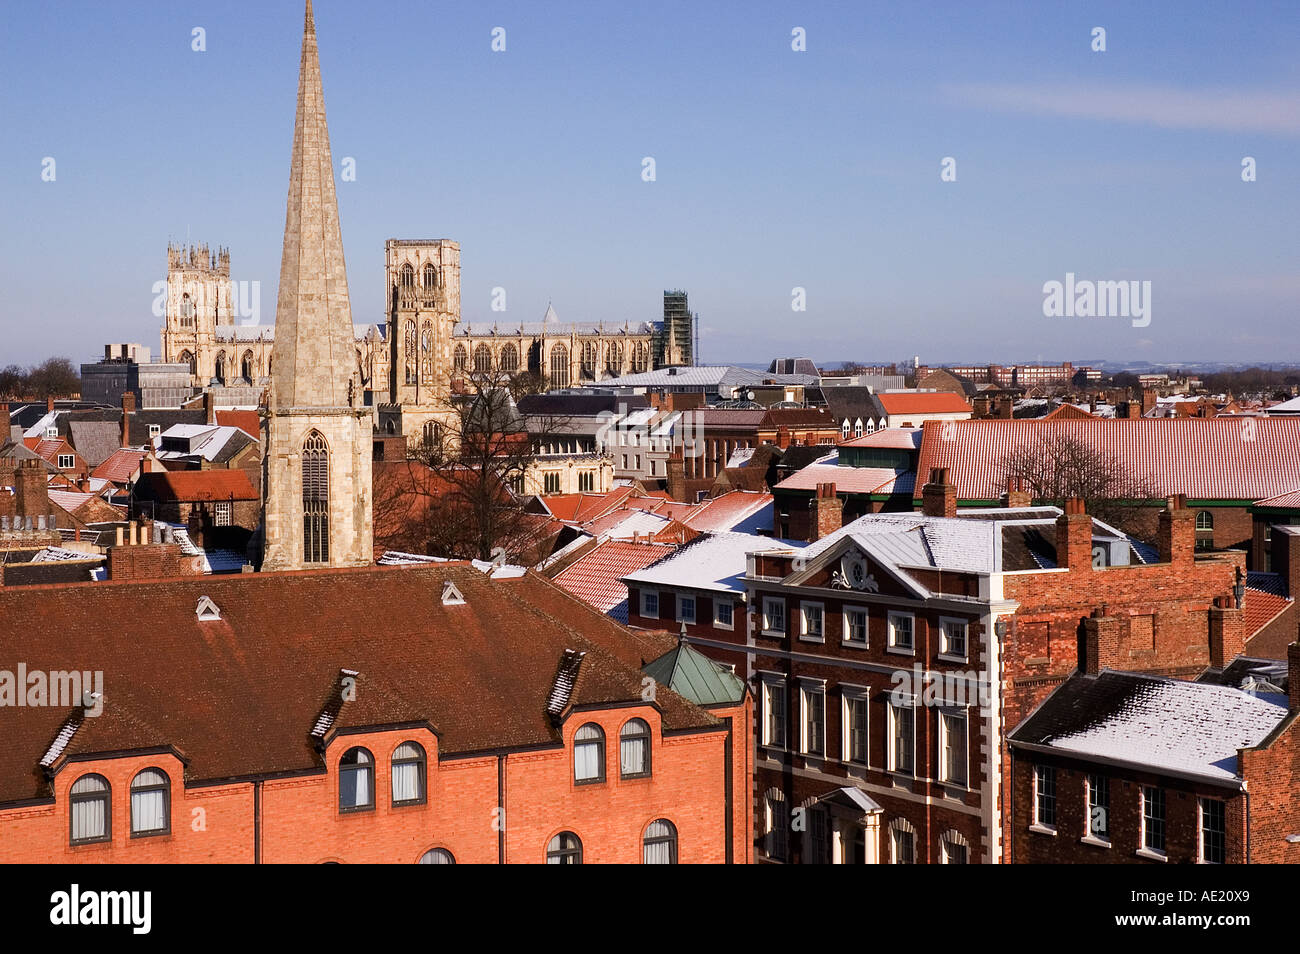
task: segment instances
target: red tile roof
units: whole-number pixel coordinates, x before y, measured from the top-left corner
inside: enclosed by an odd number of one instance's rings
[[[555,577],[555,583],[596,609],[622,621],[627,619],[627,587],[621,580],[628,574],[646,567],[674,550],[672,545],[640,543],[611,540],[598,545]]]
[[[1114,457],[1160,496],[1184,493],[1191,499],[1253,501],[1295,490],[1300,469],[1300,419],[1284,417],[1263,418],[1165,418],[1062,420],[987,420],[925,423],[917,472],[929,475],[931,468],[945,467],[962,500],[997,500],[1006,487],[999,477],[1000,462],[1011,450],[1022,445],[1035,446],[1046,435],[1062,434],[1077,438]]]
[[[877,447],[881,448],[914,450],[920,447],[921,428],[883,428],[873,433],[857,438],[840,441],[839,446],[850,447]]]
[[[798,471],[779,483],[776,489],[785,490],[805,490],[814,491],[819,483],[835,483],[837,494],[882,494],[909,493],[913,491],[915,480],[915,473],[911,471],[896,471],[885,468],[842,467],[832,464],[812,464]]]
[[[236,469],[215,469],[211,470],[156,472],[142,475],[136,486],[137,492],[146,498],[166,502],[209,502],[239,500],[259,500],[259,495],[244,471]]]
[[[683,521],[690,528],[704,532],[712,532],[729,530],[749,517],[755,516],[773,502],[773,496],[768,493],[757,493],[737,490],[701,502]]]
[[[1242,607],[1247,640],[1251,639],[1291,605],[1293,601],[1283,596],[1246,586],[1244,593]],[[1291,631],[1288,635],[1288,642],[1295,633]]]
[[[216,421],[218,425],[236,426],[255,439],[260,439],[260,418],[257,411],[247,410],[216,410]]]
[[[962,397],[950,392],[936,392],[932,393],[877,393],[877,398],[888,414],[970,413],[972,408]]]
[[[120,448],[96,468],[92,471],[91,476],[109,481],[115,484],[126,484],[140,467],[140,463],[150,452],[128,448]]]
[[[104,708],[101,716],[85,720],[63,750],[62,758],[169,745],[186,754],[186,782],[322,769],[310,732],[336,691],[341,668],[355,670],[370,688],[344,707],[334,727],[419,722],[434,726],[442,755],[560,744],[561,734],[545,709],[565,650],[587,651],[569,700],[573,706],[601,706],[642,700],[642,659],[655,659],[673,647],[671,641],[619,627],[536,574],[496,581],[466,565],[445,564],[159,580],[0,588],[0,659],[24,659],[30,672],[81,669],[103,672]],[[49,796],[49,781],[37,767],[71,713],[66,707],[0,708],[0,804]],[[715,718],[663,686],[654,700],[669,733],[720,726]],[[211,598],[221,618],[201,622],[195,613],[200,595]],[[448,580],[464,595],[464,605],[444,605],[437,595]],[[310,612],[286,612],[285,607],[308,607]]]

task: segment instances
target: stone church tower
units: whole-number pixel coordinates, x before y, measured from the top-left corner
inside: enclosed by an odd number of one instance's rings
[[[285,570],[324,566],[352,566],[372,564],[372,413],[363,405],[328,134],[311,0],[307,0],[293,147],[275,327],[272,376],[263,421],[264,465],[263,570]]]

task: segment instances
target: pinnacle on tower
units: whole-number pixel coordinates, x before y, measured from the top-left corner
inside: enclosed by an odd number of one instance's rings
[[[349,406],[349,383],[355,363],[354,336],[312,6],[307,0],[278,298],[273,359],[276,408],[340,407]]]

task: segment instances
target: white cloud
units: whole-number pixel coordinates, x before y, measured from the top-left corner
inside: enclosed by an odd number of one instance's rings
[[[1198,90],[1136,85],[1127,86],[1086,84],[1045,86],[1018,84],[950,84],[941,88],[949,96],[963,102],[998,110],[1153,125],[1173,129],[1191,129],[1295,135],[1300,133],[1300,93],[1239,90]]]

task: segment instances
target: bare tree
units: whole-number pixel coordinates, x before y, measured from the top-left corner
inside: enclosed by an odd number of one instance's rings
[[[532,383],[502,371],[468,373],[463,394],[453,395],[449,416],[426,432],[424,440],[409,449],[407,461],[376,465],[374,516],[377,538],[387,546],[453,558],[491,560],[503,553],[511,561],[533,562],[537,536],[548,521],[525,509],[525,479],[539,446],[564,429],[556,419],[523,418],[516,407],[515,392],[531,393]]]
[[[1005,486],[1010,479],[1017,479],[1036,502],[1061,506],[1070,498],[1083,499],[1087,512],[1106,522],[1137,533],[1142,524],[1137,518],[1139,511],[1160,495],[1146,479],[1128,469],[1118,458],[1080,438],[1058,430],[1044,429],[1040,430],[1036,440],[1018,445],[998,461],[997,468],[1000,483]]]

